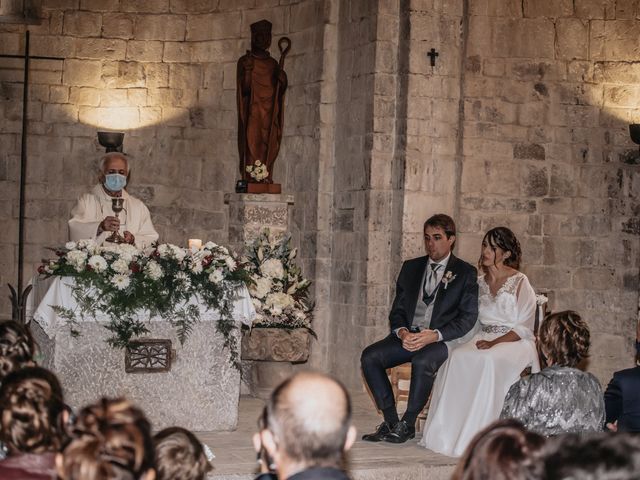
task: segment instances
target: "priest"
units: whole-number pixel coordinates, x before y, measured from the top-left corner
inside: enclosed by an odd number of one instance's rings
[[[139,248],[145,248],[158,240],[158,235],[152,223],[149,211],[142,201],[128,194],[124,189],[129,178],[130,169],[129,162],[126,156],[119,152],[112,152],[107,154],[101,159],[100,166],[99,183],[88,193],[83,194],[78,200],[71,213],[72,217],[69,221],[69,234],[70,240],[93,239],[99,245],[105,242],[112,233],[119,231],[125,242],[134,245]],[[112,198],[123,198],[123,209],[117,217],[112,208]]]

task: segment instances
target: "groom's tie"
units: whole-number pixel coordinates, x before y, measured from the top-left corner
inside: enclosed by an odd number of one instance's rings
[[[431,268],[428,272],[428,276],[424,287],[423,298],[424,304],[428,305],[432,302],[435,296],[437,289],[438,284],[437,279],[437,272],[441,265],[437,263],[431,263],[430,266]]]

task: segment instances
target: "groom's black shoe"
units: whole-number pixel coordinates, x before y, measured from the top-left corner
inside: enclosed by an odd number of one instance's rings
[[[384,437],[384,441],[391,443],[403,443],[410,439],[413,439],[415,436],[415,426],[409,426],[405,420],[401,420],[394,426],[390,433],[389,433]]]
[[[379,442],[385,439],[386,436],[391,433],[393,426],[385,421],[376,427],[376,431],[370,434],[366,434],[362,436],[362,440],[372,442]]]

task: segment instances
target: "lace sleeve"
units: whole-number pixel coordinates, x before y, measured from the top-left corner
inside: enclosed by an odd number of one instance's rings
[[[534,339],[533,329],[535,324],[536,300],[535,292],[529,282],[527,277],[523,273],[517,285],[516,295],[517,299],[515,324],[512,329],[522,339]]]

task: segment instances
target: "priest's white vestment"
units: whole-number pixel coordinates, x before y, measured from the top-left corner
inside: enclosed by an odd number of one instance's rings
[[[98,184],[88,193],[82,195],[72,210],[72,217],[69,221],[69,236],[71,241],[77,241],[83,239],[92,239],[101,245],[112,232],[108,231],[101,232],[98,236],[98,228],[103,219],[108,216],[115,216],[112,207],[112,198],[104,190],[102,185]],[[152,223],[149,210],[142,201],[130,195],[122,189],[122,198],[124,198],[124,210],[119,214],[120,224],[120,234],[127,230],[134,236],[136,248],[144,248],[150,246],[153,242],[157,241],[159,236]]]

